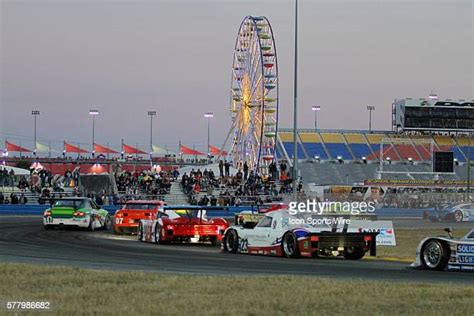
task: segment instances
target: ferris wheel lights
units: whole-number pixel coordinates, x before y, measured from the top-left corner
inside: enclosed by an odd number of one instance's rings
[[[259,170],[260,173],[268,167],[269,161],[274,159],[277,132],[278,90],[278,71],[273,33],[268,20],[262,16],[253,17],[248,15],[242,23],[237,37],[232,68],[231,99],[230,109],[232,117],[233,127],[232,155],[234,163],[246,161],[249,166],[250,170]]]
[[[276,98],[266,98],[264,99],[266,103],[272,103],[276,101],[278,99]]]

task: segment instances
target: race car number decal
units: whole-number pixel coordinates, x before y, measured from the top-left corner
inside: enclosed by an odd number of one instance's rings
[[[248,249],[248,240],[246,239],[239,239],[239,247],[242,252],[246,252]]]
[[[116,224],[122,224],[123,220],[123,218],[116,218],[115,220]]]
[[[45,222],[48,223],[53,223],[53,218],[51,216],[47,216],[45,219]]]

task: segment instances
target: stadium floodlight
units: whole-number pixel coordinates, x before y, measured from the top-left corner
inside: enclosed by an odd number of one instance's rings
[[[371,123],[371,119],[372,115],[371,116],[372,110],[373,112],[375,110],[375,106],[369,105],[367,106],[367,110],[369,113],[369,133],[371,133],[372,129]]]
[[[315,106],[311,106],[313,107],[311,108],[315,115],[314,120],[315,131],[316,133],[318,129],[317,126],[317,112],[321,110],[321,106],[317,105],[313,105]]]
[[[431,93],[429,95],[429,100],[438,100],[438,98],[437,94]]]
[[[157,111],[153,110],[147,112],[148,116],[150,116],[150,142],[149,146],[150,154],[150,161],[151,159],[152,161],[153,146],[153,117],[157,115]],[[149,162],[152,163],[151,161]]]
[[[204,112],[204,117],[207,118],[207,155],[210,160],[211,155],[210,150],[210,119],[214,117],[214,113],[212,112],[206,112],[205,114]]]
[[[34,119],[34,152],[33,151],[34,156],[36,156],[36,152],[37,150],[36,146],[37,140],[37,116],[41,115],[39,110],[32,110],[31,114],[33,115]]]
[[[91,109],[88,114],[92,116],[92,157],[96,156],[95,155],[95,119],[95,115],[96,117],[99,113],[99,110],[95,109]]]

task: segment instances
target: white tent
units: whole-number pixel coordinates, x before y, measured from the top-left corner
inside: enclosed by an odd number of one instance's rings
[[[152,146],[153,151],[152,154],[161,155],[169,155],[176,154],[172,151],[168,150],[168,149],[153,145]]]

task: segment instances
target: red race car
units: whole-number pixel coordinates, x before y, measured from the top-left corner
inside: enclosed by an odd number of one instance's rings
[[[213,246],[222,240],[223,234],[229,225],[228,221],[223,218],[214,217],[209,219],[209,215],[219,215],[219,212],[225,212],[223,208],[217,207],[193,206],[166,206],[158,212],[154,220],[149,219],[140,221],[138,232],[138,240],[142,241],[159,243],[174,242],[210,242]]]
[[[125,203],[122,208],[116,211],[114,218],[114,232],[118,234],[123,233],[127,233],[136,234],[140,220],[154,220],[158,211],[163,209],[166,204],[165,202],[156,200],[130,200]]]

